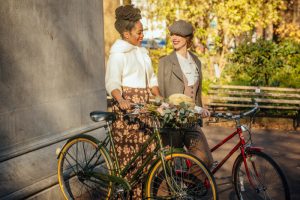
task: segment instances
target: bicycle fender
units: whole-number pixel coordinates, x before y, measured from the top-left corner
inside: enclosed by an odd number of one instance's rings
[[[172,147],[164,153],[167,155],[173,153],[186,153],[186,151],[182,148],[174,148]]]
[[[85,138],[93,141],[98,144],[100,143],[100,141],[93,137],[89,135],[78,135],[74,136],[68,139],[66,143],[64,145],[60,150],[60,152],[58,154],[57,158],[58,160],[60,156],[62,151],[61,150],[64,149],[64,148],[68,142],[77,138]]]
[[[251,147],[246,147],[245,151],[246,153],[251,152],[260,152],[265,148],[261,147],[255,147],[249,146]]]

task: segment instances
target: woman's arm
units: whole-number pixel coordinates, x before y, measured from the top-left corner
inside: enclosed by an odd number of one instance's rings
[[[121,91],[118,89],[114,89],[111,93],[111,94],[115,100],[119,103],[120,108],[124,110],[129,109],[130,109],[131,105],[130,107],[130,103],[129,101],[124,99],[122,96]]]
[[[159,87],[157,86],[155,86],[151,88],[151,92],[153,96],[154,94],[154,96],[162,98],[161,93],[160,95]]]
[[[113,90],[118,89],[120,94],[122,94],[122,78],[124,63],[124,55],[115,53],[110,55],[107,64],[105,78],[105,84],[107,92],[110,96],[113,96],[112,93]]]
[[[150,76],[149,86],[151,89],[151,94],[157,97],[162,98],[160,91],[158,82],[156,74],[154,72],[152,67],[150,67],[148,69],[149,78]],[[150,62],[151,66],[152,66],[150,56],[149,58]]]
[[[109,95],[110,95],[118,102],[121,109],[129,109],[130,107],[130,102],[122,97],[121,87],[122,83],[121,82],[124,64],[124,58],[122,54],[111,54],[109,58],[107,66],[105,79],[106,85],[106,89]]]

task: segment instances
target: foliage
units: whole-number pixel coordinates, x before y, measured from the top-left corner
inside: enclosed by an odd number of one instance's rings
[[[270,41],[266,41],[261,39],[254,43],[244,43],[239,46],[232,55],[230,59],[232,63],[227,66],[223,75],[223,81],[235,84],[261,86],[270,86],[293,87],[299,87],[300,83],[300,43],[294,42],[296,41],[287,40],[277,43]]]
[[[155,73],[157,73],[158,69],[158,65],[159,59],[163,56],[167,55],[173,50],[170,48],[163,47],[165,48],[155,49],[150,49],[149,51],[152,62],[153,70],[154,68]]]
[[[219,64],[222,71],[226,63],[226,56],[229,52],[230,48],[238,42],[240,36],[253,30],[257,26],[265,27],[271,23],[277,23],[280,18],[280,13],[285,7],[284,0],[271,0],[267,1],[261,0],[228,0],[224,1],[218,0],[175,0],[171,1],[167,0],[149,0],[150,6],[148,17],[153,19],[166,21],[167,28],[175,19],[184,19],[189,21],[195,26],[195,48],[201,56],[204,54],[208,54],[207,58],[214,56],[216,60],[210,61],[209,59],[206,63],[214,62]]]
[[[290,19],[287,19],[285,11],[289,9],[290,2],[285,0],[228,0],[224,1],[218,0],[148,0],[149,5],[148,18],[165,21],[167,27],[174,21],[178,19],[183,19],[192,23],[195,28],[193,51],[197,53],[202,63],[203,79],[203,92],[207,90],[210,83],[218,81],[228,84],[257,85],[279,86],[286,87],[299,87],[299,51],[300,29],[299,25],[292,23]],[[153,65],[156,70],[159,57],[166,55],[172,50],[171,45],[167,38],[167,47],[159,50],[151,50]],[[268,41],[264,41],[260,40],[256,43],[245,43],[251,41],[252,37],[261,38],[266,34],[267,29],[275,32],[279,38],[277,38],[278,44]],[[222,76],[220,81],[215,76],[213,65],[218,64]]]
[[[159,118],[160,124],[162,128],[187,128],[196,124],[199,118],[199,115],[191,105],[184,102],[181,102],[181,103],[177,105],[171,104],[165,102],[160,105],[161,106],[156,106],[152,104],[148,105],[147,109]]]
[[[279,34],[280,38],[282,38],[294,40],[299,43],[300,43],[300,28],[299,24],[291,23],[283,23],[277,28],[276,33]]]

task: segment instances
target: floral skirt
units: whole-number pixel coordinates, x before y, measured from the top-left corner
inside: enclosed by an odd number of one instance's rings
[[[119,162],[121,169],[123,169],[125,165],[129,163],[129,162],[140,149],[143,143],[148,139],[150,135],[150,131],[146,128],[145,124],[149,123],[146,117],[140,116],[137,117],[139,121],[143,122],[144,126],[139,123],[129,123],[123,119],[122,115],[118,115],[120,116],[113,124],[113,136]],[[150,93],[149,89],[136,88],[122,87],[122,95],[124,99],[128,100],[133,103],[147,103],[149,99]],[[154,150],[156,144],[150,144],[147,149],[146,153],[142,156],[137,159],[132,169],[126,177],[128,181],[136,171],[142,164],[144,159],[148,154]],[[135,187],[133,189],[133,199],[142,199],[142,183],[140,183]],[[116,105],[113,106],[113,111],[121,114],[123,111]]]

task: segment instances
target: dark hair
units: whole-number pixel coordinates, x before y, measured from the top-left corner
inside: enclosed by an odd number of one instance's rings
[[[140,9],[136,8],[135,9],[133,5],[124,5],[126,6],[121,6],[116,9],[115,12],[116,17],[115,26],[116,30],[122,35],[125,31],[131,31],[135,25],[137,21],[139,21],[141,18],[141,13]]]

